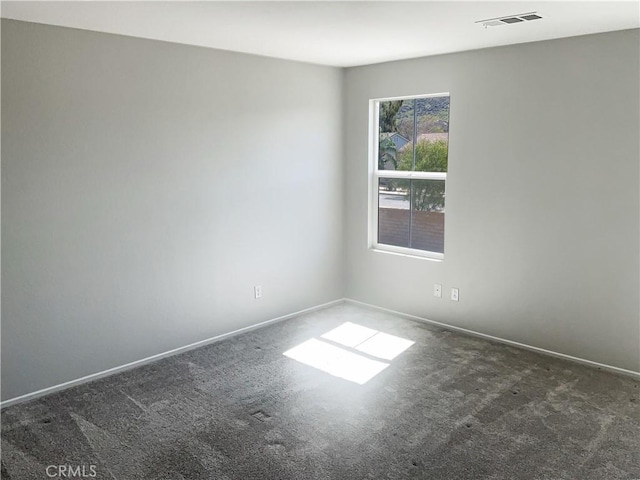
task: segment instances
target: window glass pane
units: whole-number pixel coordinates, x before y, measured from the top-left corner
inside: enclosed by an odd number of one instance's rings
[[[416,146],[414,151],[413,144],[413,138],[399,153],[397,161],[399,170],[409,170],[431,172],[447,172],[448,146],[449,116],[449,96],[414,99],[415,108],[411,108],[411,113],[415,112],[416,116],[415,120],[416,130]]]
[[[379,181],[378,206],[378,243],[404,247],[409,247],[410,208],[409,195],[410,180],[382,178]]]
[[[396,170],[398,154],[410,143],[413,137],[413,131],[400,133],[398,129],[400,121],[406,113],[407,107],[404,100],[397,100],[393,101],[384,101],[379,103],[378,148],[378,170]],[[412,99],[407,102],[411,103]]]
[[[410,248],[440,253],[444,253],[444,217],[445,195],[445,180],[412,180],[410,185],[411,193],[410,240]]]
[[[388,245],[444,254],[444,222],[445,180],[384,178],[384,172],[448,172],[449,95],[442,95],[399,100],[378,101],[378,148],[377,168],[381,176],[375,180],[378,184],[378,209],[377,244]]]

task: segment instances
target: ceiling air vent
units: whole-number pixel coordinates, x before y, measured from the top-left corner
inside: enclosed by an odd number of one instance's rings
[[[544,18],[536,13],[538,12],[528,12],[522,14],[512,15],[500,17],[477,21],[474,23],[480,24],[486,28],[491,26],[495,26],[509,24],[513,24],[525,22]]]
[[[500,21],[508,24],[515,23],[523,22],[524,20],[520,19],[522,18],[514,17],[508,17],[510,18],[505,18],[500,20]]]

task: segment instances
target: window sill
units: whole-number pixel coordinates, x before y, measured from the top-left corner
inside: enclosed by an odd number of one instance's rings
[[[444,255],[442,254],[431,252],[424,252],[408,249],[403,249],[402,247],[390,248],[378,246],[373,246],[369,248],[369,250],[376,253],[380,253],[394,255],[404,257],[430,261],[437,262],[444,262]]]

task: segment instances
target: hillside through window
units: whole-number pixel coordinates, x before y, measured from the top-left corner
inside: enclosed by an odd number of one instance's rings
[[[373,248],[414,254],[436,258],[444,258],[444,244],[445,189],[448,163],[449,128],[449,94],[440,94],[413,98],[373,100],[373,123],[375,135],[373,149],[372,201],[373,205],[370,229]]]

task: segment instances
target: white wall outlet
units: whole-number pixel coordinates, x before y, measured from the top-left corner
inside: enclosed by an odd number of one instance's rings
[[[256,286],[254,286],[254,293],[255,299],[258,299],[262,297],[262,286],[258,285]]]
[[[442,285],[438,284],[434,284],[434,288],[433,293],[434,297],[441,298],[442,296]]]
[[[451,291],[451,300],[456,302],[459,301],[459,292],[458,288],[452,288]]]

